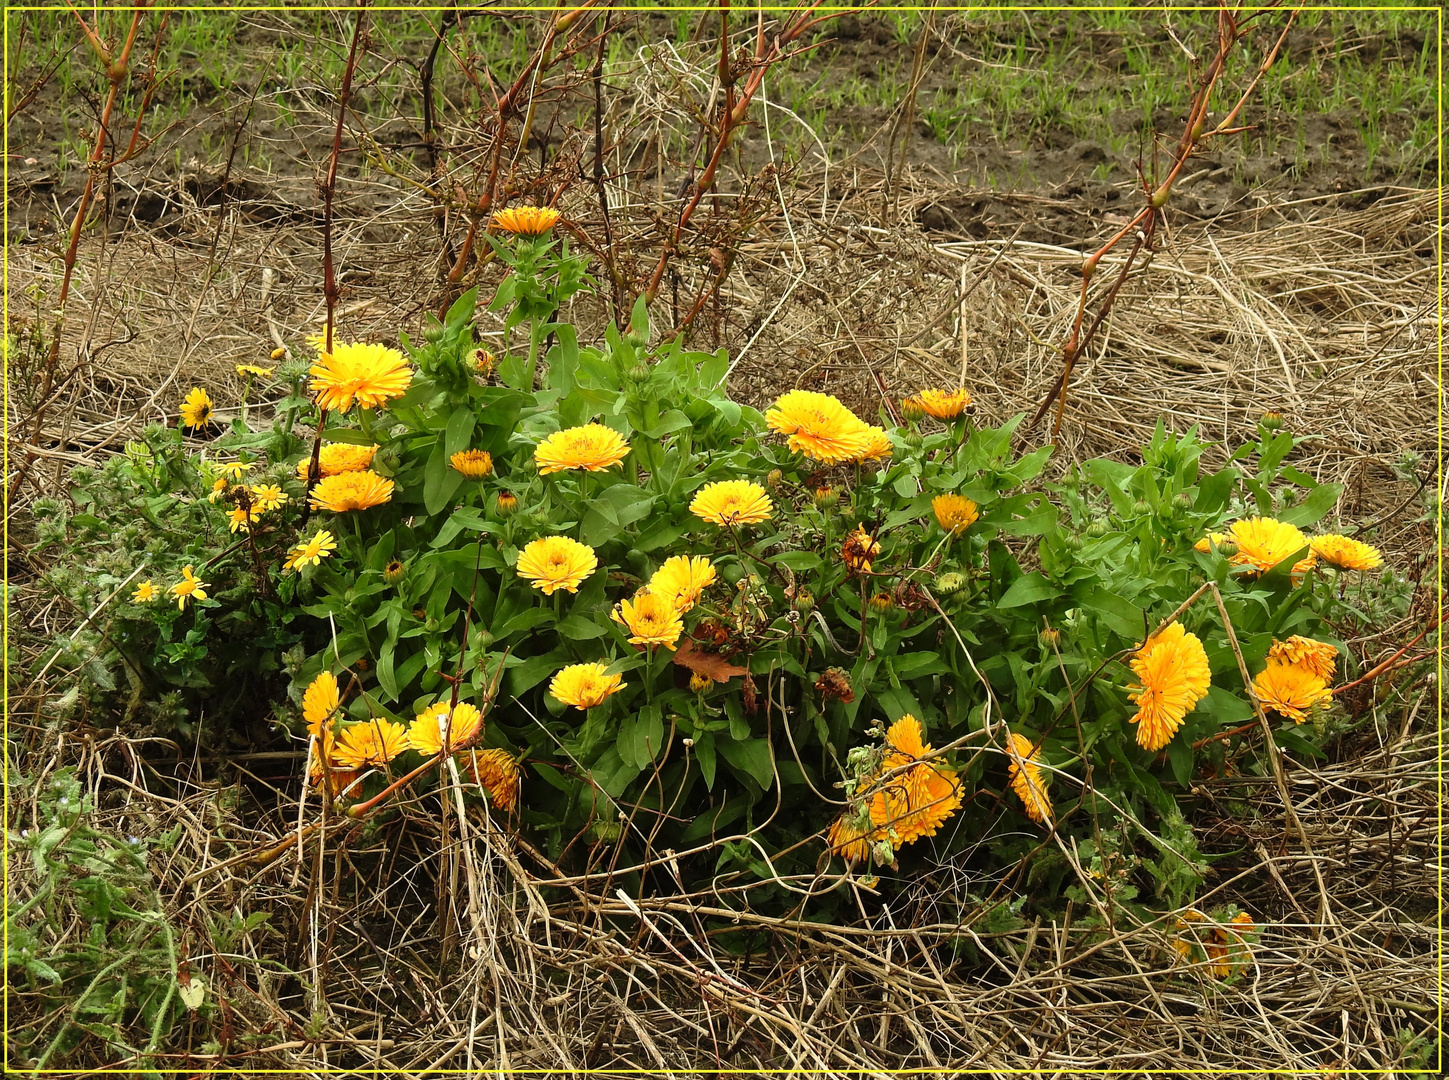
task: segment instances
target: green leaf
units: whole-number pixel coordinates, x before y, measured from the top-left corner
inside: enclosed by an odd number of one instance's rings
[[[694,752],[707,790],[712,791],[716,773],[716,752],[713,732],[703,730],[695,738]]]
[[[515,666],[513,657],[509,658],[510,669],[508,675],[509,692],[515,696],[525,693],[568,663],[568,658],[557,652],[550,652],[521,660]]]
[[[581,524],[581,540],[595,549],[617,536],[629,525],[646,517],[654,504],[655,496],[631,485],[620,483],[607,488],[596,497]]]
[[[451,468],[446,454],[444,439],[435,440],[433,450],[424,468],[424,505],[429,516],[438,514],[448,505],[464,479],[461,473]]]
[[[648,767],[661,751],[664,737],[664,730],[661,711],[658,705],[645,705],[635,713],[626,715],[621,722],[617,739],[618,754],[623,762],[637,766],[641,769]]]
[[[444,455],[450,458],[455,453],[468,449],[475,422],[475,416],[471,409],[466,407],[459,407],[454,409],[449,417],[445,428]]]
[[[802,572],[816,569],[821,566],[823,561],[820,555],[809,551],[787,551],[773,557],[772,561],[793,571]]]
[[[1185,788],[1190,786],[1193,757],[1192,744],[1184,738],[1175,738],[1167,744],[1167,755],[1174,777],[1179,785]]]
[[[771,751],[768,741],[762,738],[753,738],[742,742],[723,742],[717,748],[735,773],[746,775],[755,780],[763,790],[769,790],[774,776]]]
[[[1311,491],[1303,501],[1276,514],[1279,521],[1301,527],[1318,523],[1336,504],[1344,491],[1343,484],[1323,484]]]
[[[1029,605],[1060,596],[1060,590],[1037,570],[1016,579],[997,603],[997,608],[1010,608]]]
[[[684,413],[676,409],[671,409],[662,416],[657,423],[647,428],[642,429],[642,434],[649,438],[660,439],[667,435],[691,427],[691,421]]]
[[[642,771],[641,767],[623,761],[617,748],[610,746],[603,752],[590,770],[593,779],[606,794],[613,798],[619,798],[631,783]]]
[[[592,640],[606,635],[608,629],[595,620],[579,615],[571,615],[558,623],[555,629],[557,636],[564,640]]]
[[[1146,631],[1143,609],[1131,603],[1120,594],[1100,585],[1093,585],[1089,587],[1073,589],[1073,596],[1083,608],[1095,613],[1106,626],[1128,640],[1140,640]]]

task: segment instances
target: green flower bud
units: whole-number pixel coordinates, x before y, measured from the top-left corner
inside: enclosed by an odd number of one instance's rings
[[[1174,507],[1181,509],[1190,509],[1193,504],[1193,497],[1187,492],[1181,492],[1174,496],[1173,501]]]
[[[959,592],[966,584],[966,579],[962,574],[955,572],[948,572],[940,575],[936,578],[935,585],[937,593],[943,596],[950,596]]]
[[[1139,499],[1134,502],[1131,513],[1138,517],[1146,516],[1152,512],[1151,505],[1144,499]]]
[[[766,487],[772,490],[777,489],[782,481],[783,475],[779,468],[770,470],[765,479]]]
[[[1102,519],[1095,519],[1089,524],[1085,530],[1085,535],[1090,538],[1101,538],[1106,536],[1109,530],[1106,521]]]
[[[641,385],[649,380],[651,372],[648,366],[641,362],[637,362],[627,369],[624,374],[627,381],[636,385]]]
[[[816,601],[812,593],[807,590],[800,590],[797,594],[794,603],[795,608],[803,613],[809,613],[815,606]]]
[[[396,584],[404,577],[406,568],[404,563],[399,559],[393,557],[387,564],[384,570],[384,578],[390,584]]]
[[[1076,552],[1082,550],[1084,546],[1084,538],[1079,534],[1074,532],[1066,534],[1063,538],[1064,545],[1068,550]]]
[[[815,505],[823,510],[836,506],[840,500],[840,491],[833,486],[827,485],[816,489],[814,494]]]
[[[508,491],[500,491],[495,501],[495,512],[499,518],[507,518],[513,515],[518,508],[519,501],[516,495]]]
[[[1284,419],[1282,413],[1277,411],[1269,411],[1264,413],[1259,422],[1259,426],[1265,431],[1271,432],[1279,430],[1284,427]]]

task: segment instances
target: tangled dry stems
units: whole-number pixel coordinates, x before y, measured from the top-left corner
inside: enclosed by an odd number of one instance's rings
[[[1169,964],[1162,924],[1084,931],[1081,919],[985,933],[969,896],[993,888],[946,859],[890,907],[861,895],[859,920],[834,926],[726,910],[716,897],[671,895],[661,871],[649,897],[629,897],[593,881],[563,884],[526,842],[475,804],[442,827],[419,807],[384,831],[335,832],[266,868],[226,860],[295,828],[298,755],[242,755],[224,767],[177,758],[175,776],[158,770],[156,748],[70,721],[60,730],[42,685],[16,704],[10,731],[37,773],[76,764],[98,804],[98,825],[152,836],[180,823],[182,839],[154,868],[171,916],[235,1014],[231,1064],[257,1068],[381,1068],[415,1074],[430,1068],[1046,1068],[1391,1068],[1404,1050],[1399,1032],[1426,1030],[1435,1008],[1436,782],[1432,687],[1407,688],[1401,714],[1375,704],[1373,746],[1353,745],[1329,765],[1290,764],[1293,804],[1332,892],[1329,923],[1315,923],[1317,884],[1270,779],[1242,776],[1203,782],[1196,825],[1207,849],[1225,852],[1203,904],[1235,900],[1267,927],[1246,976],[1229,984]],[[1269,407],[1322,437],[1300,468],[1347,487],[1341,514],[1373,517],[1413,494],[1387,467],[1406,449],[1433,449],[1433,193],[1393,190],[1354,210],[1355,195],[1311,205],[1263,191],[1210,221],[1174,216],[1167,246],[1126,285],[1110,324],[1078,366],[1059,455],[1066,461],[1136,449],[1159,418],[1233,442]],[[735,395],[758,403],[793,385],[833,392],[869,414],[926,384],[967,382],[989,422],[1032,411],[1059,367],[1058,348],[1075,308],[1084,243],[1105,225],[1064,197],[969,191],[907,167],[887,182],[864,158],[735,177],[713,205],[751,199],[757,219],[695,338],[731,350]],[[41,465],[19,499],[62,489],[69,466],[98,463],[147,422],[166,422],[191,382],[206,384],[220,403],[241,388],[233,369],[319,328],[323,310],[315,195],[308,184],[242,172],[236,194],[217,206],[198,203],[195,186],[137,167],[117,182],[171,198],[179,209],[156,228],[115,221],[82,245],[58,388],[38,435],[24,351],[12,358],[11,454],[35,453]],[[385,174],[344,173],[338,190],[339,322],[350,338],[390,340],[444,300],[438,234],[426,193]],[[685,82],[707,97],[708,66],[657,51],[640,57],[630,91],[613,94],[610,208],[617,248],[646,268],[678,200],[649,156]],[[11,312],[43,325],[58,270],[41,249],[22,245],[11,250]],[[22,575],[14,608],[23,664],[46,636],[80,622]],[[989,201],[1012,220],[969,222],[983,236],[927,234],[915,223],[929,206]],[[216,956],[207,945],[215,920],[233,911],[273,914],[233,955]],[[1402,558],[1428,546],[1406,514],[1383,520],[1382,547]],[[679,296],[696,297],[712,273],[701,242],[676,261]],[[599,203],[582,184],[561,205],[586,235],[599,235]],[[704,925],[719,914],[738,921],[744,951],[727,949]],[[12,1024],[38,1000],[12,989]],[[12,900],[34,885],[12,867]],[[889,195],[900,224],[877,223]],[[8,806],[11,828],[26,821],[25,805]]]

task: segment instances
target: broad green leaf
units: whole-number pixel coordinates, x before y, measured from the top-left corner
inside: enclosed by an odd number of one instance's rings
[[[433,450],[424,468],[424,506],[430,516],[438,514],[447,507],[464,479],[463,475],[450,467],[443,439],[439,438],[434,444]]]
[[[700,769],[707,790],[712,791],[716,772],[716,752],[713,732],[703,730],[695,738],[694,753]]]
[[[1004,609],[1034,604],[1060,596],[1060,590],[1039,572],[1034,571],[1017,579],[1006,591],[995,606]]]
[[[1344,491],[1343,484],[1322,484],[1311,491],[1303,501],[1278,513],[1276,518],[1283,522],[1301,527],[1318,523],[1336,504]]]
[[[809,551],[787,551],[773,557],[772,561],[793,571],[802,572],[815,569],[822,565],[822,559],[820,555]]]
[[[730,741],[720,743],[717,748],[719,752],[736,772],[747,775],[756,781],[762,789],[769,790],[773,781],[774,772],[769,742],[762,738],[753,738],[742,742]]]

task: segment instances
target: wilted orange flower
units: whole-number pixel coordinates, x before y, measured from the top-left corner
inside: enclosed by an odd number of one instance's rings
[[[535,451],[535,461],[541,474],[545,475],[571,469],[581,469],[596,472],[621,463],[629,451],[629,444],[620,433],[604,425],[592,423],[554,433],[539,443]]]
[[[762,487],[750,481],[730,480],[708,484],[697,493],[690,505],[690,512],[706,521],[722,526],[753,524],[770,519],[774,506]]]
[[[1148,639],[1130,662],[1140,684],[1128,699],[1140,706],[1131,721],[1138,725],[1136,737],[1139,745],[1150,751],[1159,751],[1170,741],[1185,717],[1209,691],[1210,675],[1206,654],[1199,639],[1174,621],[1160,633]]]
[[[329,728],[320,738],[313,740],[310,748],[308,766],[309,781],[312,786],[321,786],[325,774],[330,774],[332,793],[336,795],[344,791],[357,780],[361,773],[360,769],[345,769],[335,762],[336,740]]]
[[[868,813],[858,813],[848,810],[833,822],[829,829],[828,842],[831,853],[840,856],[849,864],[867,860],[870,856],[870,846],[874,830]]]
[[[956,535],[968,528],[978,520],[978,507],[972,500],[953,493],[948,493],[933,498],[932,505],[935,516],[943,529]]]
[[[1306,668],[1298,665],[1270,659],[1265,668],[1254,680],[1254,692],[1265,709],[1271,709],[1299,724],[1304,723],[1315,708],[1325,705],[1332,700],[1332,692],[1325,681]]]
[[[549,692],[556,698],[566,704],[585,710],[599,704],[626,685],[619,674],[606,674],[608,665],[600,661],[567,666],[556,673],[550,683]]]
[[[858,524],[855,529],[846,536],[841,549],[841,558],[850,570],[859,573],[870,573],[872,565],[871,560],[879,555],[881,549],[880,544]]]
[[[517,806],[521,782],[521,773],[518,761],[505,750],[498,748],[471,751],[466,760],[467,768],[472,781],[485,787],[493,803],[506,812],[512,812]]]
[[[1312,538],[1309,542],[1312,552],[1325,562],[1343,570],[1365,570],[1377,568],[1383,564],[1382,554],[1376,547],[1335,533]]]
[[[1230,538],[1239,550],[1229,561],[1236,565],[1249,565],[1266,572],[1304,548],[1309,547],[1309,542],[1302,532],[1294,526],[1269,518],[1258,517],[1234,522],[1230,528]],[[1307,556],[1295,563],[1292,569],[1293,574],[1300,574],[1312,568],[1315,558],[1311,551]]]
[[[683,629],[680,612],[666,596],[655,594],[647,586],[638,591],[632,600],[622,600],[615,607],[611,615],[612,620],[627,627],[631,635],[628,639],[631,643],[647,647],[661,645],[673,650]]]
[[[489,475],[494,470],[490,452],[479,450],[465,450],[453,454],[450,458],[451,467],[469,479],[480,479]]]
[[[862,457],[871,447],[874,442],[866,425],[838,400],[832,396],[812,391],[792,390],[781,396],[765,417],[770,428],[788,435],[789,446],[817,460],[831,464]]]
[[[1268,653],[1268,659],[1296,665],[1303,668],[1326,683],[1332,683],[1338,652],[1334,645],[1294,634],[1286,641],[1274,641]]]
[[[337,740],[334,760],[345,769],[360,769],[370,765],[383,765],[409,749],[408,731],[404,726],[384,719],[373,719],[366,722],[349,725]]]
[[[1008,738],[1010,757],[1008,775],[1013,790],[1023,802],[1027,815],[1036,822],[1050,822],[1052,818],[1052,805],[1047,794],[1047,781],[1039,764],[1040,746],[1034,746],[1028,738],[1018,733],[1011,733]]]
[[[676,607],[681,614],[687,612],[695,606],[704,590],[716,582],[717,572],[707,557],[680,555],[667,559],[652,576],[648,585],[651,592],[666,599]]]
[[[898,847],[933,834],[961,805],[963,789],[955,771],[938,761],[931,760],[934,750],[924,742],[921,724],[907,713],[889,727],[886,736],[887,752],[882,762],[877,789],[870,801],[871,817],[878,829],[894,831],[893,845]],[[891,776],[894,769],[917,763]]]
[[[325,444],[320,449],[318,463],[319,477],[326,477],[343,473],[364,470],[369,468],[378,449],[378,445],[365,446],[339,443]],[[310,455],[298,462],[297,469],[298,479],[306,482],[311,461]]]
[[[355,403],[366,410],[380,407],[390,399],[402,395],[410,384],[413,374],[400,351],[378,344],[336,344],[331,352],[321,352],[318,361],[310,366],[311,388],[319,408],[347,412]]]
[[[312,508],[338,512],[346,512],[366,509],[389,502],[394,488],[394,481],[382,477],[370,470],[361,470],[342,473],[324,478],[313,488],[311,502]]]
[[[854,701],[855,696],[848,672],[838,667],[829,667],[819,678],[814,685],[816,690],[821,694],[823,700],[838,700],[845,704],[849,704]]]
[[[490,225],[503,231],[517,235],[538,236],[548,231],[556,225],[561,216],[560,212],[552,208],[544,207],[520,206],[510,207],[493,214]]]
[[[598,559],[593,549],[571,538],[563,536],[548,536],[531,541],[520,553],[516,569],[519,576],[528,580],[546,595],[551,595],[559,588],[575,594],[580,583],[598,568]]]
[[[450,701],[439,701],[418,714],[407,731],[410,747],[428,758],[443,751],[445,733],[450,750],[467,744],[479,731],[482,720],[482,713],[470,703],[461,702],[451,709],[451,727],[449,718]]]
[[[948,391],[936,389],[928,389],[920,392],[914,399],[924,412],[937,419],[945,420],[959,417],[971,404],[971,395],[963,389]]]
[[[320,734],[340,705],[340,691],[338,681],[330,671],[323,671],[309,685],[304,694],[303,701],[303,715],[309,733],[313,735]]]

